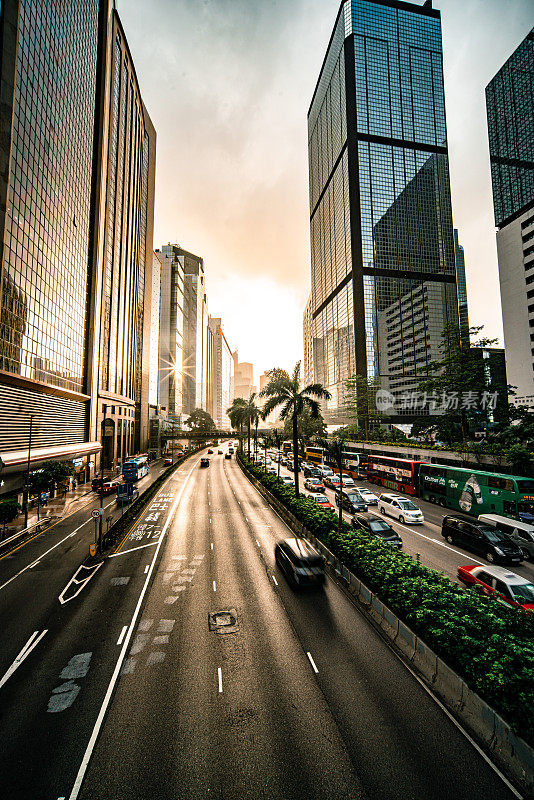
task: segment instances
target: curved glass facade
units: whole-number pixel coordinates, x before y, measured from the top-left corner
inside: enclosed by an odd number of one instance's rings
[[[0,337],[0,369],[25,378],[76,392],[85,392],[86,331],[88,308],[90,213],[98,37],[98,1],[92,0],[82,3],[42,3],[37,0],[20,0],[9,183],[5,222]]]

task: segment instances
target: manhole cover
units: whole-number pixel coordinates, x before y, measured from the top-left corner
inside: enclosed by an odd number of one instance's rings
[[[238,631],[237,614],[236,609],[232,608],[231,609],[218,611],[209,613],[209,629],[217,633],[233,633]]]

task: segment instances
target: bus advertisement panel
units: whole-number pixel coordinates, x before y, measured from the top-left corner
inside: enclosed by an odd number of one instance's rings
[[[417,492],[419,484],[418,476],[420,467],[423,462],[404,459],[381,456],[369,455],[366,468],[368,480],[400,493],[415,495]]]
[[[448,508],[460,511],[477,517],[481,514],[494,513],[526,521],[534,521],[534,479],[440,465],[422,464],[419,473],[419,491],[421,498]]]
[[[148,475],[149,469],[148,459],[146,455],[131,458],[123,464],[122,475],[125,482],[129,482],[136,481]]]

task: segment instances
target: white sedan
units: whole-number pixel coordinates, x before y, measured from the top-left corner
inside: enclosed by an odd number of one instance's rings
[[[359,488],[358,490],[365,502],[369,505],[378,505],[378,497],[369,490],[364,488]]]

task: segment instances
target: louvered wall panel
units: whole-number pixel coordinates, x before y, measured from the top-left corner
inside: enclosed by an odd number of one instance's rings
[[[32,447],[46,447],[87,442],[88,424],[88,403],[71,400],[16,387],[0,384],[0,452],[19,450],[28,446],[30,422],[30,414],[34,415],[32,430]]]

